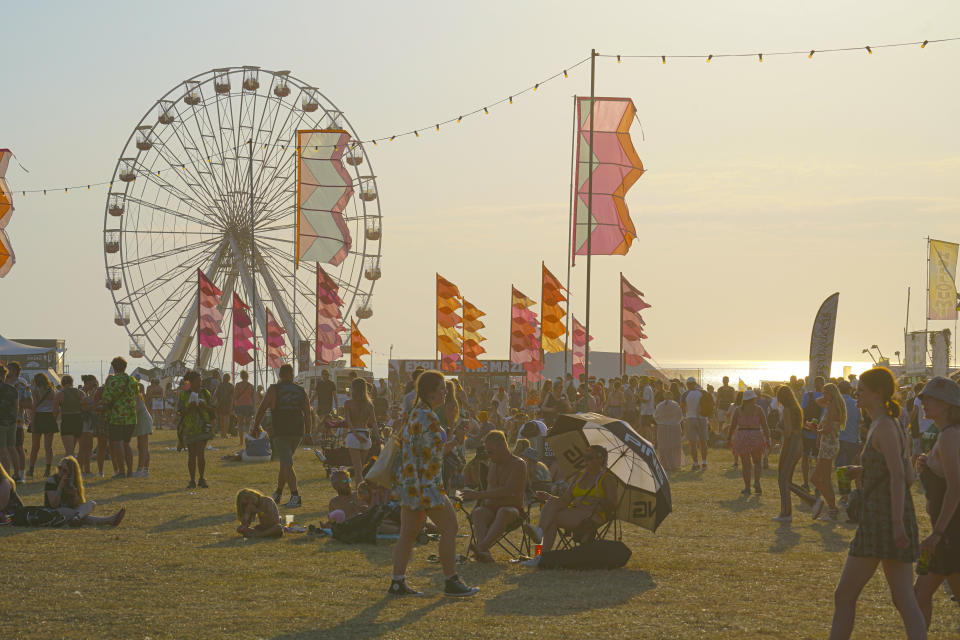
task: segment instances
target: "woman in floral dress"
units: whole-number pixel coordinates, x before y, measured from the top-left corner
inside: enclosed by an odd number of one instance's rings
[[[455,547],[458,524],[452,504],[445,494],[442,479],[442,463],[444,455],[453,449],[457,443],[453,438],[448,439],[436,413],[443,407],[446,393],[443,374],[436,371],[426,371],[418,377],[416,389],[417,393],[413,408],[398,434],[401,446],[394,487],[401,501],[401,529],[394,553],[394,568],[389,595],[423,595],[405,583],[405,573],[416,537],[428,516],[440,531],[439,556],[445,579],[445,595],[453,597],[473,596],[479,589],[465,586],[456,573]]]

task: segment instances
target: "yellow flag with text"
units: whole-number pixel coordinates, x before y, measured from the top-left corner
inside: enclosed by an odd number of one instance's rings
[[[928,320],[957,320],[957,309],[956,270],[960,245],[953,243],[930,239],[929,244],[928,291]]]

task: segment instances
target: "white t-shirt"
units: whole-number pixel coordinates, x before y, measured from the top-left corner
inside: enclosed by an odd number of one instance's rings
[[[655,412],[655,395],[651,386],[648,385],[644,387],[642,394],[641,409],[641,415],[653,415]]]
[[[685,391],[683,399],[685,411],[685,416],[689,418],[696,417],[700,417],[699,408],[700,401],[703,393],[700,389],[694,389]]]

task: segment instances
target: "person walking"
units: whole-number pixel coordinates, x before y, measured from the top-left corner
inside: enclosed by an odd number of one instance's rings
[[[294,454],[299,447],[305,433],[312,430],[312,413],[308,395],[302,387],[294,382],[294,371],[292,365],[283,363],[278,372],[279,381],[268,388],[263,400],[259,405],[254,424],[260,425],[267,409],[271,409],[271,438],[274,453],[280,464],[276,490],[273,496],[275,502],[279,503],[285,485],[289,487],[291,496],[289,501],[282,506],[289,508],[302,507],[302,502],[293,463]],[[359,378],[357,382],[366,386],[366,382]]]
[[[231,382],[230,374],[224,374],[221,381],[214,392],[215,402],[217,409],[217,413],[218,425],[221,433],[221,437],[227,437],[229,432],[232,428],[234,399],[234,386]]]
[[[203,387],[200,372],[192,371],[186,374],[178,399],[177,410],[179,415],[178,432],[178,452],[186,448],[188,452],[188,471],[190,479],[186,489],[209,488],[205,477],[205,452],[207,441],[213,438],[213,421],[215,413],[210,392]],[[199,472],[199,482],[195,481],[197,472]]]
[[[704,393],[699,387],[695,378],[689,377],[686,381],[687,390],[683,392],[680,403],[684,416],[683,425],[689,444],[691,458],[693,462],[692,470],[707,469],[707,450],[709,431],[708,423],[706,417],[701,416],[700,405]],[[702,457],[702,465],[698,460]]]
[[[924,386],[919,395],[925,417],[932,420],[941,432],[928,454],[920,455],[917,463],[926,498],[926,508],[931,520],[933,532],[920,543],[921,561],[929,565],[925,575],[919,566],[914,590],[928,629],[932,619],[932,597],[943,582],[947,581],[954,595],[960,594],[960,387],[952,380],[938,376],[933,378]]]
[[[5,469],[15,470],[17,418],[19,406],[19,399],[17,389],[7,381],[7,368],[0,364],[0,465]]]
[[[763,454],[770,445],[770,433],[763,410],[757,405],[757,394],[750,388],[743,393],[741,406],[732,415],[729,437],[734,453],[740,461],[744,487],[741,493],[750,496],[751,469],[753,471],[754,481],[753,487],[756,494],[762,494],[760,479]]]
[[[895,380],[889,369],[877,367],[860,375],[857,403],[872,419],[862,453],[862,467],[847,467],[853,479],[861,478],[863,489],[859,524],[834,595],[835,608],[829,640],[847,640],[853,631],[857,602],[865,585],[881,564],[895,606],[903,622],[908,640],[922,640],[926,638],[926,624],[913,589],[913,565],[919,554],[918,528],[910,489],[912,469],[909,463],[909,443],[897,420],[900,414],[900,406],[893,398],[896,388]]]
[[[247,431],[251,427],[250,422],[253,417],[255,412],[254,399],[254,389],[252,384],[248,381],[249,375],[246,370],[242,370],[239,375],[241,380],[235,385],[233,397],[234,406],[233,409],[238,421],[238,429],[241,446],[245,443],[244,437]]]
[[[149,447],[149,437],[153,431],[154,424],[152,415],[148,408],[148,403],[143,392],[136,397],[136,425],[133,436],[136,440],[138,464],[137,469],[132,475],[133,477],[144,478],[149,477],[150,454]]]
[[[103,416],[108,427],[108,435],[110,443],[111,460],[116,471],[114,478],[131,477],[133,470],[133,454],[130,444],[137,422],[136,400],[139,393],[139,384],[134,378],[126,374],[127,361],[119,356],[111,360],[111,367],[114,373],[105,383],[102,398]]]
[[[856,404],[856,400],[852,397],[853,389],[850,383],[842,379],[837,385],[844,403],[846,411],[846,420],[842,430],[839,434],[839,454],[836,460],[836,466],[859,465],[859,452],[860,448],[859,437],[861,416]]]
[[[652,417],[656,422],[657,435],[656,440],[656,448],[664,469],[668,471],[677,471],[683,466],[682,441],[682,409],[671,393],[668,392],[663,401],[658,404]]]
[[[801,460],[801,467],[803,478],[802,488],[809,492],[810,460],[818,455],[818,438],[817,433],[814,429],[808,428],[814,421],[818,422],[823,416],[823,407],[816,402],[823,394],[824,379],[817,375],[813,380],[813,385],[803,396],[801,405],[804,415],[804,428],[802,432],[803,452]]]
[[[351,397],[344,404],[344,415],[346,432],[345,445],[349,451],[352,467],[352,477],[362,479],[363,473],[363,466],[371,449],[374,439],[379,439],[379,432],[376,414],[370,398],[367,382],[362,378],[356,378],[351,384]]]
[[[401,527],[394,551],[393,575],[388,593],[396,596],[423,595],[406,582],[405,574],[415,540],[428,516],[440,531],[439,558],[445,580],[444,595],[451,597],[467,597],[476,594],[480,589],[466,586],[456,573],[455,549],[458,526],[453,506],[442,487],[442,458],[457,445],[457,439],[447,437],[436,413],[444,404],[446,389],[442,372],[424,371],[418,378],[414,406],[399,433],[400,443],[399,460],[394,488],[399,492],[401,504]]]
[[[821,517],[825,504],[828,509],[824,520],[836,523],[838,512],[832,481],[833,462],[840,450],[839,433],[846,425],[846,405],[837,386],[831,382],[823,386],[823,395],[816,401],[825,409],[818,429],[820,444],[812,479],[814,484],[820,492],[821,496],[815,502],[812,509],[812,517],[816,519]]]
[[[792,499],[790,487],[796,467],[803,453],[802,433],[803,413],[796,396],[787,385],[780,385],[775,392],[780,407],[779,426],[782,442],[778,465],[778,485],[781,506],[780,514],[772,519],[777,522],[789,524],[792,520]]]
[[[79,389],[75,388],[72,376],[64,375],[61,380],[62,389],[56,394],[54,402],[54,414],[60,418],[60,434],[66,456],[74,456],[76,446],[83,432],[83,420],[81,410],[82,395]]]
[[[7,371],[6,382],[14,387],[18,393],[17,430],[15,437],[15,455],[12,468],[14,479],[22,483],[25,483],[25,475],[26,463],[24,445],[27,412],[33,408],[34,400],[30,385],[21,379],[21,365],[15,361],[7,363]]]
[[[645,376],[640,379],[640,389],[638,395],[641,434],[648,438],[653,444],[658,445],[660,430],[655,426],[660,423],[655,419],[657,405],[651,379]]]
[[[38,372],[33,379],[33,395],[35,399],[33,419],[30,429],[32,436],[28,475],[33,478],[36,460],[42,442],[44,449],[46,466],[44,477],[49,476],[53,457],[53,450],[52,445],[54,436],[59,430],[54,412],[54,405],[56,393],[46,375]]]

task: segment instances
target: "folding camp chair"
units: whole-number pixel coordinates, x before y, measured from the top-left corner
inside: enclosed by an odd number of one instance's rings
[[[522,525],[528,521],[529,515],[526,519],[518,518],[506,528],[502,534],[493,542],[493,546],[498,547],[509,555],[512,561],[531,558],[531,542]],[[468,510],[461,499],[457,497],[453,499],[455,507],[460,509],[464,514],[471,528],[470,543],[471,547],[478,542],[472,517],[472,510]],[[515,538],[519,532],[519,539]]]
[[[616,518],[604,521],[595,527],[586,527],[583,531],[558,529],[556,549],[572,549],[585,543],[610,539],[618,541],[622,541],[622,531],[621,522]]]

